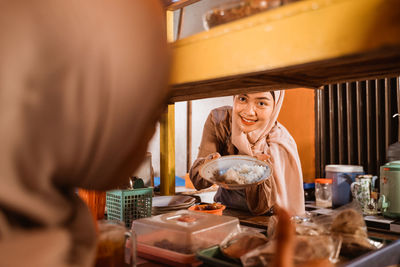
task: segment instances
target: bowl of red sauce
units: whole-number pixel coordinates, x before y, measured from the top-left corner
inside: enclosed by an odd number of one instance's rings
[[[223,210],[227,207],[226,206],[222,204],[217,203],[213,203],[211,204],[204,204],[194,205],[188,208],[188,210],[199,212],[207,213],[212,214],[218,215],[222,215]]]

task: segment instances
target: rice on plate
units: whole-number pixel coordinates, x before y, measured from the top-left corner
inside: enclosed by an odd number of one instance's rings
[[[264,177],[267,170],[265,166],[257,165],[240,164],[235,166],[231,167],[223,174],[216,172],[216,180],[230,184],[250,184],[255,183],[259,181]]]
[[[254,157],[243,155],[230,155],[226,156],[223,156],[217,159],[211,161],[203,165],[200,169],[200,175],[206,180],[227,189],[234,190],[243,189],[249,186],[257,185],[270,177],[272,173],[272,168],[267,162],[261,161]]]

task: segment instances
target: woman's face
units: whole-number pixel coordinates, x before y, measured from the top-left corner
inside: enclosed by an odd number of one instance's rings
[[[270,92],[260,92],[262,93],[242,94],[234,96],[233,110],[233,114],[238,122],[243,132],[247,133],[255,130],[265,126],[268,122],[272,113],[274,106],[274,100]]]

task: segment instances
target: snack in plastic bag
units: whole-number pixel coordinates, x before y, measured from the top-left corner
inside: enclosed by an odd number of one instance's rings
[[[324,262],[333,264],[339,262],[339,255],[349,258],[354,258],[372,250],[382,247],[382,243],[373,241],[368,238],[366,225],[360,209],[352,203],[351,203],[333,211],[329,215],[307,216],[303,218],[297,217],[292,219],[296,232],[294,244],[294,254],[293,259],[295,264],[301,264],[305,266],[311,262]],[[244,266],[271,266],[272,262],[280,252],[276,250],[275,230],[277,225],[277,218],[273,215],[268,226],[268,237],[273,240],[245,254],[240,258]]]
[[[313,217],[312,215],[308,214],[307,213],[306,217],[302,217],[300,220],[298,216],[292,218],[292,222],[294,222],[296,233],[296,235],[303,236],[313,236],[324,235],[329,234],[329,231],[328,231],[321,225],[314,222]]]
[[[268,240],[265,235],[253,230],[247,228],[237,233],[235,233],[229,236],[220,244],[220,248],[223,254],[227,256],[232,258],[239,259],[243,255],[248,252],[262,245],[266,244]]]
[[[347,208],[340,211],[335,217],[332,223],[331,230],[332,234],[340,236],[342,238],[342,242],[341,255],[353,258],[361,255],[365,253],[376,249],[382,246],[375,243],[377,242],[373,242],[368,238],[366,225],[361,212],[351,208]]]
[[[311,235],[307,236],[296,236],[296,241],[294,257],[295,263],[303,263],[311,260],[315,260],[328,259],[332,262],[336,262],[340,248],[340,244],[334,241],[332,237],[328,235]]]
[[[295,216],[291,217],[291,220],[295,227],[296,234],[299,235],[318,235],[329,234],[330,230],[325,227],[314,221],[314,215],[310,213],[307,213],[303,216]],[[268,225],[268,236],[272,239],[276,238],[274,237],[275,233],[276,227],[278,220],[277,216],[271,216]]]
[[[341,211],[336,215],[332,223],[331,229],[332,233],[349,234],[365,237],[367,236],[366,226],[362,214],[353,209],[349,208]]]
[[[340,244],[329,235],[322,235],[318,236],[296,236],[295,241],[294,260],[295,264],[301,264],[309,261],[313,261],[327,259],[331,262],[336,262],[338,257],[338,253],[340,249]],[[276,252],[276,240],[272,240],[265,245],[259,247],[245,254],[240,258],[244,266],[270,266],[274,258],[275,254],[280,252]]]
[[[248,267],[265,266],[269,266],[272,264],[273,258],[275,254],[276,248],[276,242],[275,240],[271,240],[266,244],[259,247],[241,256],[240,259],[243,265],[243,266]]]
[[[340,239],[332,237],[326,227],[314,222],[312,214],[307,214],[302,217],[297,216],[290,218],[296,233],[294,241],[294,245],[293,259],[295,264],[305,264],[310,261],[324,261],[333,263],[337,262],[341,244]],[[242,264],[245,266],[271,266],[276,255],[276,253],[281,253],[277,249],[276,245],[277,243],[276,238],[278,222],[277,216],[272,216],[268,226],[268,236],[272,239],[267,244],[259,247],[245,254],[241,258]]]

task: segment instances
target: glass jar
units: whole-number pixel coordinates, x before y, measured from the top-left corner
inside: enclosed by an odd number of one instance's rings
[[[99,220],[97,223],[98,237],[95,267],[107,267],[111,266],[126,267],[132,267],[136,266],[136,239],[134,231],[128,230],[123,222],[114,220]]]
[[[332,179],[320,178],[315,180],[315,190],[316,206],[325,208],[332,207]]]

